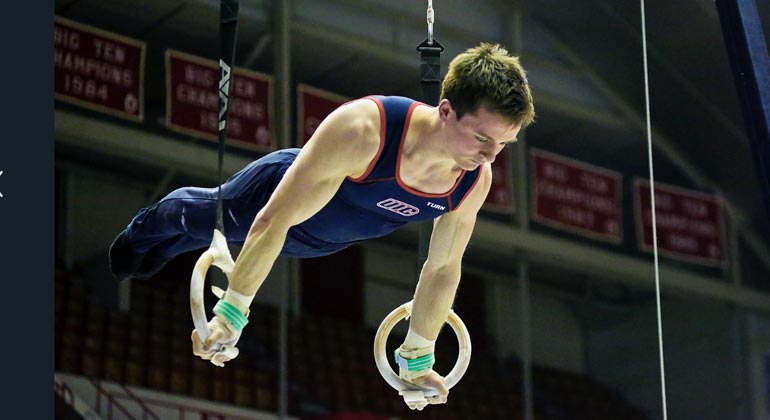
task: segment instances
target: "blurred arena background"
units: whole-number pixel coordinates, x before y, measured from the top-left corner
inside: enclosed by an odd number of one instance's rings
[[[474,349],[469,371],[444,404],[412,413],[378,373],[371,354],[375,328],[391,310],[411,299],[417,279],[417,227],[411,226],[326,258],[280,261],[257,297],[240,344],[241,355],[222,370],[191,355],[190,343],[189,278],[197,253],[178,258],[150,281],[117,284],[107,270],[107,247],[136,211],[180,186],[216,186],[216,73],[219,2],[212,0],[55,0],[55,62],[55,290],[57,418],[78,418],[71,406],[95,418],[226,419],[538,419],[656,420],[662,417],[651,241],[640,5],[634,0],[435,1],[435,36],[444,46],[442,69],[454,55],[483,41],[501,43],[521,58],[533,89],[538,120],[495,163],[495,182],[465,257],[463,277],[454,308],[471,331]],[[646,5],[652,128],[661,262],[662,306],[669,419],[770,419],[770,227],[716,7],[707,0],[648,1]],[[325,115],[345,100],[373,94],[420,97],[418,44],[426,38],[425,2],[401,0],[241,0],[230,119],[231,129],[225,163],[226,177],[272,149],[302,145]],[[457,356],[457,343],[447,327],[439,338],[437,371],[447,373]],[[757,1],[766,35],[770,26],[770,1]],[[280,352],[288,356],[286,392],[281,392]],[[289,118],[291,132],[280,131],[280,118]]]

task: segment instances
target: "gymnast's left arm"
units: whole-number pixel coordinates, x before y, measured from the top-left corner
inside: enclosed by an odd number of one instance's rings
[[[458,208],[437,218],[434,224],[427,260],[423,266],[415,294],[411,315],[410,328],[404,343],[399,350],[400,355],[407,360],[415,361],[419,359],[424,362],[415,362],[414,365],[423,369],[400,369],[400,376],[404,379],[421,386],[438,389],[440,395],[428,401],[433,404],[444,403],[448,393],[442,377],[430,368],[424,369],[426,363],[432,366],[434,343],[449,314],[461,276],[461,260],[472,234],[478,212],[483,204],[490,188],[492,175],[490,164],[484,164],[481,168],[481,177],[473,189]]]

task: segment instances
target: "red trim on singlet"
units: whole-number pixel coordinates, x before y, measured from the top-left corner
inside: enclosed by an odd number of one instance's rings
[[[358,183],[362,183],[360,184],[367,183],[382,182],[387,181],[391,181],[395,179],[395,177],[391,176],[392,177],[377,178],[367,179],[363,181],[359,181]]]
[[[483,175],[483,168],[480,167],[478,176],[476,178],[474,182],[466,192],[463,196],[459,202],[456,207],[452,208],[450,203],[450,211],[453,211],[460,207],[464,201],[473,190]]]
[[[414,110],[418,105],[422,105],[429,106],[419,102],[414,102],[410,107],[407,113],[403,129],[398,151],[395,173],[395,177],[399,186],[410,193],[419,196],[427,198],[434,198],[445,197],[451,195],[455,189],[459,186],[460,182],[465,175],[466,171],[462,170],[461,174],[458,176],[454,185],[448,192],[435,194],[436,193],[427,193],[419,191],[408,186],[400,177],[400,166],[403,149],[411,117]]]
[[[363,174],[357,178],[347,177],[347,179],[353,182],[359,182],[367,177],[375,167],[380,157],[385,145],[386,129],[386,117],[384,108],[380,100],[373,97],[365,97],[358,100],[368,99],[372,100],[377,106],[379,110],[381,130],[380,131],[380,142],[378,150],[375,156],[372,160]]]

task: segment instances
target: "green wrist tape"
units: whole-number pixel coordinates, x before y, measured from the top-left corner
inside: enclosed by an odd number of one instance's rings
[[[434,365],[435,361],[434,352],[427,355],[413,359],[407,359],[401,356],[397,348],[394,355],[395,355],[396,364],[402,369],[409,371],[420,371],[430,369]]]
[[[225,317],[233,326],[237,331],[241,331],[248,322],[248,319],[233,305],[221,299],[214,308],[213,312],[217,314]]]

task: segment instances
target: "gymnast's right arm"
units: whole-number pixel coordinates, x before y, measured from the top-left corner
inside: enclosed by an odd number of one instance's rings
[[[345,105],[337,109],[324,120],[288,170],[267,203],[258,213],[251,226],[233,270],[228,276],[229,286],[224,299],[243,314],[247,314],[249,304],[270,271],[282,248],[289,229],[313,216],[330,201],[346,177],[357,177],[363,174],[378,152],[380,143],[380,119],[378,107],[373,101],[359,100]],[[214,344],[227,344],[237,342],[240,332],[232,330],[232,326],[218,315],[209,324],[212,333],[203,344],[193,331],[193,354],[209,360],[214,354]]]

